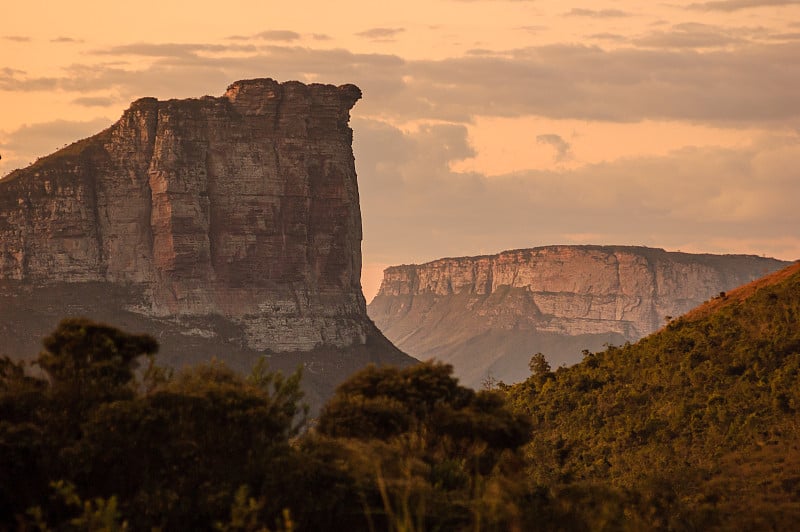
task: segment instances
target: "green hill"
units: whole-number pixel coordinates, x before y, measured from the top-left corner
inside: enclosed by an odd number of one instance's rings
[[[800,264],[795,264],[772,275],[718,297],[635,344],[585,354],[582,363],[552,372],[541,364],[525,382],[507,388],[508,400],[516,409],[532,416],[535,434],[528,448],[530,476],[535,485],[548,486],[565,514],[583,513],[584,524],[592,528],[730,529],[743,530],[793,529],[800,520]]]

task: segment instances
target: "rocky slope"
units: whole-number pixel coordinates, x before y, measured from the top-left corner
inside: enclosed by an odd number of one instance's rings
[[[540,350],[546,354],[552,366],[579,361],[583,349],[596,350],[605,343],[619,344],[638,339],[658,329],[668,317],[676,317],[712,297],[785,266],[786,262],[753,256],[685,254],[641,247],[581,246],[554,246],[504,252],[490,256],[440,259],[423,265],[406,265],[387,268],[378,294],[368,307],[369,314],[386,336],[403,350],[420,359],[435,358],[453,363],[457,372],[468,385],[479,386],[488,376],[512,383],[527,377],[529,356]]]
[[[133,103],[118,122],[108,129],[12,173],[0,181],[0,285],[5,328],[20,326],[20,334],[39,337],[55,325],[28,319],[33,315],[95,314],[101,306],[104,320],[146,318],[141,327],[169,324],[166,342],[181,346],[181,337],[212,341],[208,350],[283,353],[357,348],[378,341],[383,346],[367,358],[399,362],[409,360],[387,343],[367,317],[360,285],[361,219],[348,113],[362,93],[353,85],[336,86],[257,79],[233,83],[222,97],[161,101],[146,97]]]

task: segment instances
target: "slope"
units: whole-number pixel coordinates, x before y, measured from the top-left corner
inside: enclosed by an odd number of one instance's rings
[[[538,483],[559,486],[566,501],[581,489],[587,498],[599,497],[599,485],[615,490],[632,504],[645,505],[655,518],[647,525],[675,529],[791,529],[800,517],[800,294],[800,262],[756,282],[720,296],[637,343],[587,355],[580,364],[552,372],[542,369],[522,383],[508,388],[508,399],[517,409],[530,413],[535,423],[535,438],[529,449],[531,479]],[[601,498],[608,505],[608,493]]]

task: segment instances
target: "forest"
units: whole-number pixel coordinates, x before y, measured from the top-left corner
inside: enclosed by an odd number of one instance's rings
[[[491,383],[477,391],[460,385],[448,365],[429,361],[405,369],[369,366],[343,382],[316,418],[310,418],[299,388],[301,371],[285,377],[260,363],[245,377],[216,362],[176,372],[155,365],[156,340],[79,318],[65,319],[43,342],[43,350],[31,365],[0,358],[0,530],[391,530],[787,530],[800,521],[800,269],[795,265],[761,282],[718,297],[639,342],[584,354],[581,364],[551,369],[544,354],[532,354],[529,378],[518,384]]]

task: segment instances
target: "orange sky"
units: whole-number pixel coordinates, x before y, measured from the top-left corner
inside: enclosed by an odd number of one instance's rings
[[[222,94],[230,81],[253,77],[358,84],[365,94],[352,113],[364,222],[364,290],[370,300],[385,265],[559,243],[640,244],[689,251],[752,253],[788,259],[800,258],[800,163],[800,0],[730,0],[660,3],[605,0],[573,2],[542,0],[437,0],[393,2],[194,2],[142,1],[124,9],[113,3],[77,0],[67,3],[32,1],[4,5],[0,40],[0,176],[108,125],[138,96],[166,98]]]

